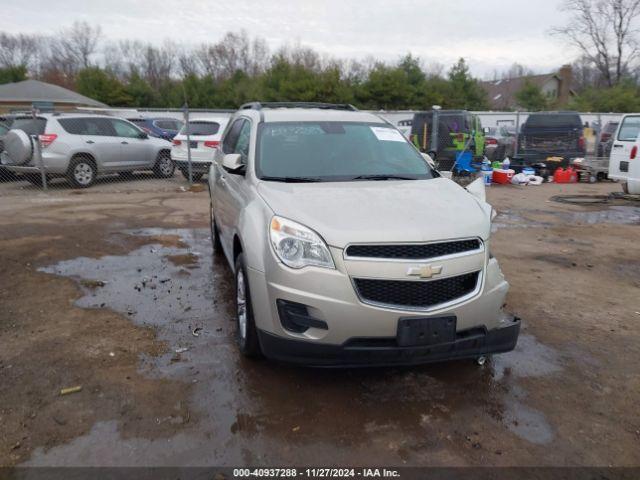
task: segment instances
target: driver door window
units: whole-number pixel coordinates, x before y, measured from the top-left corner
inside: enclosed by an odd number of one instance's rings
[[[237,153],[241,155],[244,163],[246,164],[248,160],[251,128],[251,124],[248,120],[244,120],[239,132],[238,139],[235,146],[233,153]]]
[[[142,132],[139,129],[128,123],[120,120],[112,120],[112,123],[118,137],[131,138],[137,138],[139,139]]]

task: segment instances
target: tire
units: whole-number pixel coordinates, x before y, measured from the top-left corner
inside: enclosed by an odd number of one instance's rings
[[[222,245],[220,239],[219,233],[214,217],[212,204],[210,202],[210,226],[212,242],[212,246],[214,255],[222,255]]]
[[[202,173],[192,172],[192,179],[195,183],[196,182],[202,179],[204,173]],[[181,172],[185,179],[189,180],[189,174],[188,169],[184,168],[186,169],[181,169]]]
[[[504,145],[500,145],[495,151],[493,156],[493,160],[501,161],[505,159],[506,153],[506,148]]]
[[[240,253],[236,259],[235,265],[236,305],[237,343],[240,351],[245,357],[255,358],[261,355],[261,351],[253,315],[250,291],[243,253]]]
[[[153,172],[156,177],[161,178],[169,178],[173,177],[175,170],[175,165],[170,156],[171,155],[167,152],[164,151],[159,153],[155,164],[153,168]]]
[[[76,188],[87,188],[94,184],[97,176],[97,170],[93,159],[85,157],[75,157],[71,162],[68,170],[67,177],[68,181]]]

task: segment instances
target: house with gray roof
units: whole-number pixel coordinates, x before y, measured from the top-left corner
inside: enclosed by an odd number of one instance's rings
[[[41,110],[70,110],[79,107],[91,107],[100,108],[109,107],[107,105],[68,89],[55,85],[35,80],[27,80],[19,82],[9,83],[0,85],[0,112],[7,112],[22,110],[31,110],[34,108]]]
[[[575,94],[571,87],[572,81],[572,69],[571,65],[565,65],[558,72],[540,75],[534,75],[489,81],[481,82],[481,85],[487,93],[487,97],[491,110],[497,111],[512,110],[516,110],[522,108],[518,104],[516,97],[517,93],[523,89],[528,81],[538,87],[554,107],[559,108],[565,107],[569,101]]]

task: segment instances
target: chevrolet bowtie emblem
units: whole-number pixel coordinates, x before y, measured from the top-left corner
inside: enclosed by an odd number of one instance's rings
[[[408,276],[418,276],[421,278],[431,278],[435,275],[441,274],[442,270],[442,266],[437,266],[425,265],[427,266],[414,267],[409,269],[407,273]]]

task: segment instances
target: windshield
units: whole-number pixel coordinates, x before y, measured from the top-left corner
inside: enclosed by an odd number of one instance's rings
[[[433,172],[426,162],[401,133],[385,124],[375,124],[344,122],[282,122],[261,124],[256,159],[256,171],[259,178],[266,180],[289,181],[333,181],[407,179],[433,179]]]
[[[202,121],[191,121],[180,130],[181,135],[187,135],[187,127],[190,136],[206,136],[213,135],[217,134],[220,128],[220,124],[216,122]]]

